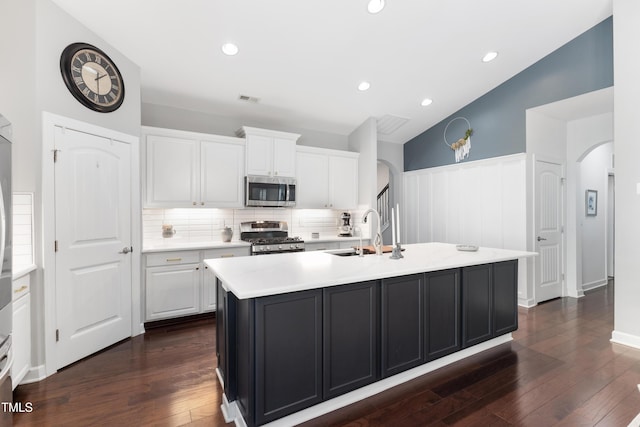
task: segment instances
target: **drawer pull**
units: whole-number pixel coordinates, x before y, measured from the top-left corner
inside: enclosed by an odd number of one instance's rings
[[[182,261],[182,258],[180,257],[176,258],[167,258],[166,261],[169,262],[177,262]]]
[[[227,258],[234,257],[234,254],[224,254],[220,256],[222,257],[220,258]]]
[[[14,289],[14,293],[19,293],[23,291],[29,287],[26,285],[22,285],[21,287],[15,290]]]

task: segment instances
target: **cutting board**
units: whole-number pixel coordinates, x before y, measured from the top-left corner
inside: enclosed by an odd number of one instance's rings
[[[376,253],[375,248],[373,245],[366,245],[368,246],[363,246],[363,250],[364,254],[374,254]],[[393,248],[391,245],[383,245],[382,248],[383,253],[391,253]],[[358,250],[359,246],[353,246],[354,249]]]

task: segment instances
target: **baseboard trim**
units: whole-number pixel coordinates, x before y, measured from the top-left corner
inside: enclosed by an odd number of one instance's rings
[[[31,367],[27,372],[25,376],[20,383],[20,385],[32,383],[41,381],[46,378],[46,370],[44,365],[40,365],[35,367]]]
[[[524,307],[527,308],[531,308],[537,305],[536,300],[531,298],[525,299],[519,298],[518,301],[518,306]]]
[[[603,279],[599,280],[588,283],[583,284],[582,287],[583,292],[587,292],[607,285],[608,281],[607,279]]]
[[[638,349],[640,349],[640,336],[633,335],[622,332],[616,331],[614,330],[612,333],[611,342],[619,344]]]

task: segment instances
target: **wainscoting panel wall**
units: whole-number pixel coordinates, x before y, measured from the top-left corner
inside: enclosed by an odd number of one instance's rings
[[[433,241],[520,250],[526,250],[526,154],[513,155],[404,173],[404,198],[406,205],[404,212],[404,240],[408,243],[429,242]]]

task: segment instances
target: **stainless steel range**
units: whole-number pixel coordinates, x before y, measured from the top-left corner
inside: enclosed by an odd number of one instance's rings
[[[242,222],[240,226],[241,235],[240,239],[251,243],[251,255],[256,255],[304,251],[304,241],[298,237],[288,237],[288,224],[284,221],[251,221],[247,222]]]

